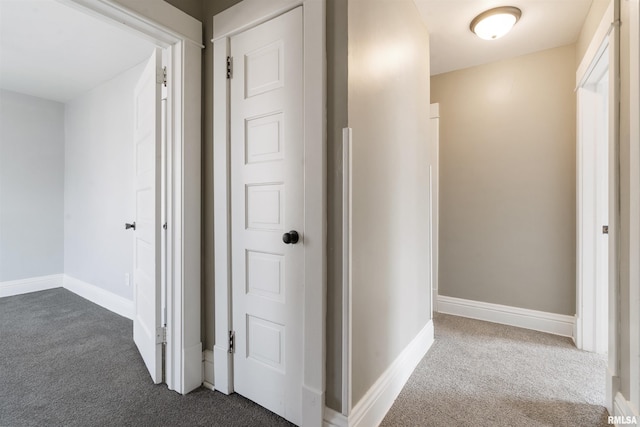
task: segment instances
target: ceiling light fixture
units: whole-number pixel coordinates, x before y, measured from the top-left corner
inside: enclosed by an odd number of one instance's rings
[[[484,12],[475,17],[471,22],[470,27],[471,31],[481,38],[487,40],[494,40],[506,35],[521,17],[521,9],[510,6],[504,6],[491,9]]]

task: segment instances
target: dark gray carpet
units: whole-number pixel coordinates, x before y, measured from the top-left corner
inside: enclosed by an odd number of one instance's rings
[[[607,426],[607,412],[604,406],[606,357],[577,350],[570,339],[533,331],[453,316],[437,314],[434,319],[435,331],[435,343],[416,369],[384,420],[381,426],[473,426],[510,427],[541,426],[584,427]]]
[[[132,322],[83,299],[64,289],[50,290],[0,299],[0,426],[16,427],[23,426],[291,426],[288,422],[239,395],[228,396],[201,388],[185,396],[169,391],[164,385],[153,385],[132,340]]]
[[[41,426],[291,426],[288,422],[238,395],[227,396],[201,388],[183,397],[161,385],[153,385],[132,340],[132,322],[62,289],[46,291],[0,299],[0,427]],[[435,315],[436,342],[417,368],[381,426],[509,426],[567,426],[586,427],[607,425],[607,413],[604,407],[605,373],[606,357],[576,350],[569,339],[527,330],[445,315]]]

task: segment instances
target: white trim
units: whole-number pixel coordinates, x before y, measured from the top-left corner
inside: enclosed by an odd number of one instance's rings
[[[440,157],[440,133],[439,129],[440,111],[440,103],[432,103],[430,106],[430,126],[435,127],[430,129],[430,139],[435,139],[435,145],[432,140],[429,145],[433,147],[433,153],[435,157],[431,163],[429,173],[431,183],[435,178],[435,185],[430,186],[433,190],[430,194],[430,210],[432,217],[429,225],[430,229],[431,272],[430,276],[431,292],[431,316],[438,310],[437,301],[439,282],[439,205]]]
[[[306,426],[321,426],[324,409],[326,277],[326,94],[325,57],[325,0],[278,0],[267,2],[260,0],[245,0],[213,17],[213,54],[214,184],[215,308],[215,337],[214,354],[215,388],[225,393],[233,392],[232,359],[226,353],[231,322],[230,315],[231,292],[229,237],[230,233],[229,142],[228,120],[229,116],[229,89],[226,77],[226,59],[229,48],[229,37],[301,5],[303,6],[304,73],[304,143],[305,161],[304,174],[305,196],[304,204],[305,242],[305,290],[304,294],[302,424]]]
[[[166,366],[166,382],[169,389],[185,394],[199,386],[201,382],[201,357],[196,350],[200,344],[200,232],[201,180],[200,176],[201,158],[201,70],[202,24],[178,9],[163,2],[143,2],[136,0],[64,0],[76,8],[105,20],[155,42],[159,46],[169,50],[170,61],[168,65],[168,134],[170,143],[168,186],[171,190],[168,196],[167,276],[168,280],[167,305],[168,316]]]
[[[430,105],[430,118],[432,119],[436,118],[440,118],[439,108],[440,104],[438,103],[433,103],[431,104]]]
[[[416,367],[434,342],[434,334],[433,323],[431,319],[371,387],[354,407],[348,419],[348,426],[362,427],[376,426],[380,424],[391,407]]]
[[[270,0],[268,3],[263,0],[245,0],[217,14],[213,18],[213,35],[212,42],[237,34],[261,24],[287,12],[300,5],[303,4],[303,0]]]
[[[615,397],[613,405],[613,416],[619,416],[624,417],[628,420],[634,419],[637,421],[632,424],[614,424],[617,426],[629,425],[633,425],[638,426],[638,421],[640,421],[640,413],[637,408],[634,408],[632,403],[626,400],[624,396],[619,392],[618,392]]]
[[[203,360],[203,386],[212,390],[214,390],[214,362],[214,354],[212,350],[203,350],[202,358]]]
[[[228,85],[226,77],[226,59],[230,50],[228,38],[214,41],[213,64],[213,89],[214,93],[213,102],[213,139],[214,223],[214,311],[215,321],[214,368],[215,386],[217,390],[225,394],[233,393],[232,356],[229,352],[229,344],[228,335],[231,323],[231,313],[229,302],[231,297],[230,254],[231,231],[230,206],[230,180],[228,167],[230,158],[228,119],[228,97],[219,96],[228,92]]]
[[[611,31],[614,20],[614,8],[613,1],[611,1],[608,6],[580,63],[576,72],[576,88],[583,86],[594,67],[603,49],[603,43],[607,38]]]
[[[620,250],[619,246],[621,221],[620,196],[620,81],[620,26],[615,25],[609,37],[610,72],[609,79],[609,177],[609,294],[609,300],[608,363],[607,368],[613,378],[610,385],[614,388],[607,390],[607,397],[613,397],[620,389],[620,383],[621,359],[620,355],[621,341],[619,334],[620,328],[620,263]],[[612,22],[620,22],[620,0],[612,0],[613,8],[613,17]],[[608,400],[607,407],[613,407],[613,402]]]
[[[608,236],[602,236],[601,226],[609,224],[608,200],[603,199],[609,187],[609,177],[606,173],[609,166],[608,155],[609,135],[605,129],[610,128],[609,118],[603,114],[609,103],[609,99],[603,99],[600,89],[595,89],[604,73],[608,73],[608,42],[604,41],[602,55],[594,59],[599,71],[585,80],[585,85],[577,89],[577,124],[576,169],[577,184],[576,199],[576,344],[579,349],[603,354],[607,352],[608,344],[607,334],[608,330],[608,292],[607,279],[602,277],[608,268]]]
[[[629,91],[630,95],[630,156],[630,249],[629,258],[630,262],[629,281],[630,294],[629,299],[630,360],[637,363],[630,363],[630,384],[629,399],[636,408],[640,408],[640,312],[638,308],[640,304],[640,4],[638,0],[629,1],[629,51],[630,65],[629,69],[630,81]]]
[[[133,301],[103,289],[93,284],[88,283],[65,274],[63,278],[63,287],[79,296],[92,302],[104,308],[129,319],[133,319],[134,311]]]
[[[342,204],[343,208],[342,229],[343,240],[342,245],[343,264],[342,269],[343,276],[342,281],[342,366],[342,415],[348,416],[352,406],[351,396],[352,384],[352,267],[352,183],[353,179],[352,172],[352,128],[343,128],[343,182],[342,186],[343,196]]]
[[[189,15],[166,2],[144,2],[137,0],[57,0],[70,6],[74,7],[138,35],[145,34],[149,40],[162,42],[167,45],[174,44],[177,38],[185,40],[203,48],[201,31],[198,27],[201,23]],[[136,25],[129,25],[135,21]]]
[[[308,237],[305,241],[305,277],[303,347],[303,394],[302,425],[321,427],[324,409],[326,342],[326,276],[327,272],[326,241],[327,222],[326,179],[327,168],[326,131],[326,0],[303,0],[304,62],[303,66],[304,90],[304,141],[305,163],[304,173],[305,191],[304,214],[305,232]]]
[[[63,274],[56,274],[52,275],[42,276],[23,279],[0,282],[0,298],[18,295],[45,290],[62,287],[63,283]]]
[[[200,342],[185,348],[182,351],[182,359],[184,362],[184,370],[182,374],[183,380],[183,389],[193,390],[201,386],[203,382],[202,349],[202,344]]]
[[[444,296],[440,295],[438,303],[439,313],[448,314],[496,323],[534,330],[567,337],[572,337],[574,328],[575,316],[564,315],[514,307]]]
[[[617,175],[617,163],[614,159],[613,153],[618,124],[617,119],[617,87],[616,83],[618,32],[615,4],[612,0],[603,16],[576,73],[577,115],[576,174],[577,178],[576,209],[576,326],[574,341],[579,349],[604,353],[609,346],[602,341],[608,334],[611,339],[613,333],[611,323],[603,324],[604,319],[614,317],[616,312],[616,292],[611,289],[607,291],[609,300],[607,309],[602,310],[602,289],[596,276],[599,263],[602,241],[596,229],[605,224],[597,222],[600,217],[593,205],[599,203],[595,195],[597,191],[596,171],[598,167],[596,159],[602,159],[596,151],[599,138],[593,131],[594,116],[597,106],[597,97],[585,88],[599,78],[597,74],[603,72],[602,65],[608,63],[609,85],[609,109],[608,127],[609,155],[609,212],[608,216],[609,234],[609,282],[616,275],[615,250],[617,236],[615,207],[616,191],[613,177]],[[615,348],[611,356],[615,356]],[[608,54],[608,59],[602,56]]]
[[[220,345],[216,344],[213,351],[214,355],[213,360],[214,376],[214,382],[212,383],[216,390],[224,394],[228,395],[234,392],[233,375],[232,355],[228,350],[228,339],[226,339],[224,345]]]
[[[348,427],[348,420],[346,416],[339,412],[325,406],[324,412],[323,423],[323,427]]]

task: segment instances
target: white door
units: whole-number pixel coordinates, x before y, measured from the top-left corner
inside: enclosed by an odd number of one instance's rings
[[[158,81],[158,72],[161,68],[161,50],[156,49],[145,68],[135,89],[135,130],[135,192],[136,206],[134,260],[134,300],[135,314],[133,324],[133,337],[154,383],[160,383],[162,379],[162,334],[157,334],[160,330],[160,252],[157,247],[160,240],[160,169],[161,151],[161,85]]]
[[[577,188],[578,204],[578,244],[577,248],[578,270],[577,316],[578,314],[577,344],[579,349],[606,354],[608,349],[609,317],[609,239],[603,227],[609,225],[609,149],[610,145],[609,126],[610,119],[609,104],[609,50],[607,46],[595,62],[592,70],[578,90],[578,184]]]
[[[235,332],[234,383],[235,391],[294,423],[301,423],[302,366],[303,344],[302,340],[304,283],[303,165],[304,161],[302,54],[302,7],[298,8],[231,38],[231,50],[233,69],[231,80],[231,121],[232,273],[233,327]],[[299,232],[299,242],[286,244],[282,236],[291,231]]]
[[[609,296],[609,248],[608,229],[606,235],[602,227],[609,225],[609,75],[607,71],[598,82],[595,88],[598,97],[595,128],[596,133],[595,150],[595,193],[596,241],[596,263],[595,267],[596,293],[595,323],[596,327],[595,334],[595,352],[605,354],[608,350],[608,338],[609,316],[608,310]],[[606,65],[608,70],[608,60]]]

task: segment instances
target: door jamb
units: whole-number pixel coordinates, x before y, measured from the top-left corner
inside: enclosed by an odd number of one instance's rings
[[[577,347],[582,350],[603,353],[607,351],[607,343],[603,343],[602,328],[609,327],[602,323],[604,314],[599,311],[604,302],[599,297],[602,290],[597,267],[601,261],[600,254],[602,242],[599,227],[612,224],[599,220],[599,200],[597,196],[599,180],[603,178],[600,171],[601,162],[608,162],[608,148],[606,158],[600,158],[599,150],[603,142],[600,138],[605,138],[604,144],[609,146],[611,140],[609,131],[605,134],[601,134],[599,129],[593,129],[594,120],[606,120],[608,129],[611,127],[610,116],[601,117],[600,112],[595,113],[601,106],[600,97],[592,93],[595,81],[604,70],[609,79],[611,54],[609,38],[605,37],[592,60],[587,73],[577,88],[577,146],[576,171],[577,175],[576,196],[576,212],[577,216],[576,229],[576,280],[577,284],[576,295],[576,320],[574,338]],[[610,109],[611,95],[605,101]],[[608,188],[609,175],[606,179]],[[608,199],[607,206],[611,204]]]
[[[620,99],[619,77],[620,73],[619,60],[620,32],[619,28],[620,10],[619,0],[612,0],[598,27],[576,72],[576,89],[578,93],[587,80],[603,51],[608,45],[609,53],[609,69],[613,71],[609,77],[609,184],[609,309],[608,320],[609,326],[608,341],[607,407],[611,412],[614,398],[619,387],[620,357],[618,353],[619,345],[618,329],[619,307],[619,256],[618,247],[620,228],[620,196],[619,192],[620,184],[619,152],[620,148],[619,134],[620,112],[618,100]],[[576,330],[577,345],[581,349],[581,336],[596,331],[586,330],[581,313],[583,306],[583,290],[581,278],[581,242],[577,240],[577,308]],[[577,236],[579,236],[581,219],[580,210],[580,188],[582,188],[580,147],[581,141],[580,116],[578,114],[577,145],[577,216]]]
[[[226,76],[226,59],[230,51],[230,37],[269,20],[299,6],[303,5],[304,57],[303,71],[304,87],[304,139],[305,165],[304,169],[305,195],[304,205],[305,243],[305,281],[303,326],[302,424],[321,426],[324,409],[325,375],[326,247],[326,115],[325,0],[281,0],[273,3],[261,0],[245,0],[214,16],[213,33],[213,106],[214,214],[215,316],[214,387],[225,394],[233,393],[232,355],[228,352],[231,321],[230,183],[229,114],[229,85]]]
[[[201,105],[201,74],[202,24],[166,2],[154,2],[151,8],[148,3],[129,0],[61,0],[66,4],[148,39],[168,52],[167,75],[169,91],[167,105],[168,183],[167,218],[168,227],[167,244],[167,270],[168,274],[167,305],[168,326],[167,335],[166,382],[169,389],[185,394],[200,386],[202,382],[202,347],[200,333],[200,195]],[[160,251],[160,240],[157,244]]]
[[[630,265],[629,283],[630,291],[629,301],[630,325],[630,361],[640,360],[640,314],[637,309],[640,304],[640,4],[639,0],[629,1],[629,49],[630,65],[629,69],[630,83],[630,107],[629,111],[630,121],[630,166],[630,251],[629,255]],[[636,363],[630,363],[630,383],[629,400],[636,408],[640,408],[640,366]]]

